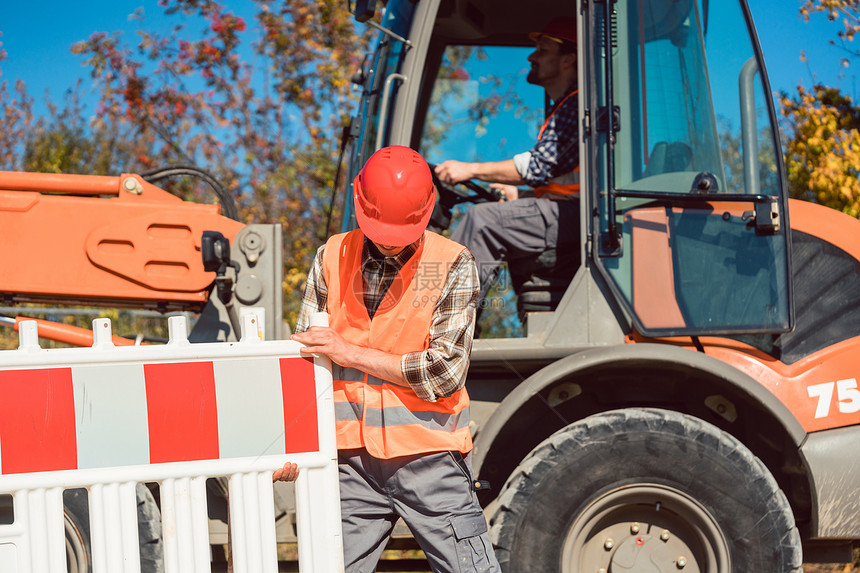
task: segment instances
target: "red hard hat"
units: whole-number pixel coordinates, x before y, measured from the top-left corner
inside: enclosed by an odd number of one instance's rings
[[[354,194],[356,218],[362,231],[368,239],[380,245],[399,247],[414,243],[422,234],[426,228],[434,207],[436,195],[429,167],[423,157],[412,149],[402,146],[391,146],[379,150],[370,157],[354,181]]]
[[[539,32],[533,32],[529,34],[529,38],[535,42],[541,37],[547,37],[559,43],[563,40],[573,43],[577,43],[576,17],[557,17],[552,20]]]

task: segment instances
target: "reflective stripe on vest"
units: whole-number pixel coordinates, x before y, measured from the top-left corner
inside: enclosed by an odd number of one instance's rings
[[[423,351],[429,347],[429,332],[435,306],[443,288],[448,269],[462,251],[463,247],[434,233],[426,232],[423,243],[394,280],[385,299],[371,321],[364,305],[361,285],[354,273],[359,273],[364,238],[359,230],[330,238],[323,254],[323,270],[328,290],[328,310],[331,326],[348,342],[396,354]],[[333,364],[335,410],[338,448],[343,449],[364,447],[373,457],[386,458],[436,451],[457,450],[466,454],[472,447],[469,429],[469,399],[465,389],[433,402],[422,401],[409,386],[369,375],[359,370]]]
[[[335,412],[336,420],[342,422],[357,422],[363,419],[363,404],[355,404],[348,402],[339,402],[335,404]]]
[[[382,427],[401,426],[417,424],[429,429],[450,432],[461,429],[468,428],[469,422],[469,409],[455,415],[432,411],[422,411],[414,412],[404,407],[390,407],[383,409],[374,408],[366,411],[364,425],[369,426]]]

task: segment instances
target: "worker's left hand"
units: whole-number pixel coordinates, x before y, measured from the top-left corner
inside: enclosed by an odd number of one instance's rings
[[[315,326],[302,333],[293,334],[290,338],[304,345],[300,350],[303,354],[321,354],[326,356],[334,362],[338,364],[345,365],[351,364],[350,355],[354,348],[351,344],[347,343],[336,331],[329,327]]]
[[[290,462],[286,462],[283,467],[276,470],[273,474],[273,482],[278,481],[291,482],[297,479],[299,472],[298,465]]]

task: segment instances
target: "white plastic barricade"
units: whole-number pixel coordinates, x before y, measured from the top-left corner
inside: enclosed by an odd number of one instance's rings
[[[14,522],[0,526],[0,572],[66,572],[62,491],[67,488],[88,488],[93,569],[95,573],[139,572],[136,483],[159,482],[166,572],[210,572],[210,559],[205,482],[208,477],[228,477],[232,560],[235,573],[277,572],[272,472],[290,460],[301,467],[296,492],[300,571],[327,572],[344,571],[330,362],[326,358],[303,358],[295,341],[260,341],[255,315],[246,315],[241,342],[189,344],[184,317],[169,318],[170,343],[158,346],[115,347],[111,340],[110,320],[95,319],[93,348],[40,349],[35,322],[21,323],[19,349],[0,352],[0,494],[13,494]]]

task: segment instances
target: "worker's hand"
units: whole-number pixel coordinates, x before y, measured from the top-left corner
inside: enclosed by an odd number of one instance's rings
[[[273,482],[279,481],[288,482],[295,481],[299,474],[299,470],[297,464],[289,462],[286,462],[283,467],[276,470],[273,474]]]
[[[513,201],[518,199],[519,192],[519,188],[514,185],[503,184],[497,183],[493,183],[488,186],[492,189],[500,190],[504,196],[504,201]]]
[[[470,163],[466,163],[454,160],[447,160],[435,166],[435,172],[440,181],[443,183],[451,185],[474,178],[474,174]]]
[[[336,363],[343,365],[349,365],[355,349],[353,345],[346,342],[336,331],[329,327],[314,326],[302,333],[293,334],[290,338],[304,345],[300,350],[303,354],[321,354],[326,356]]]

